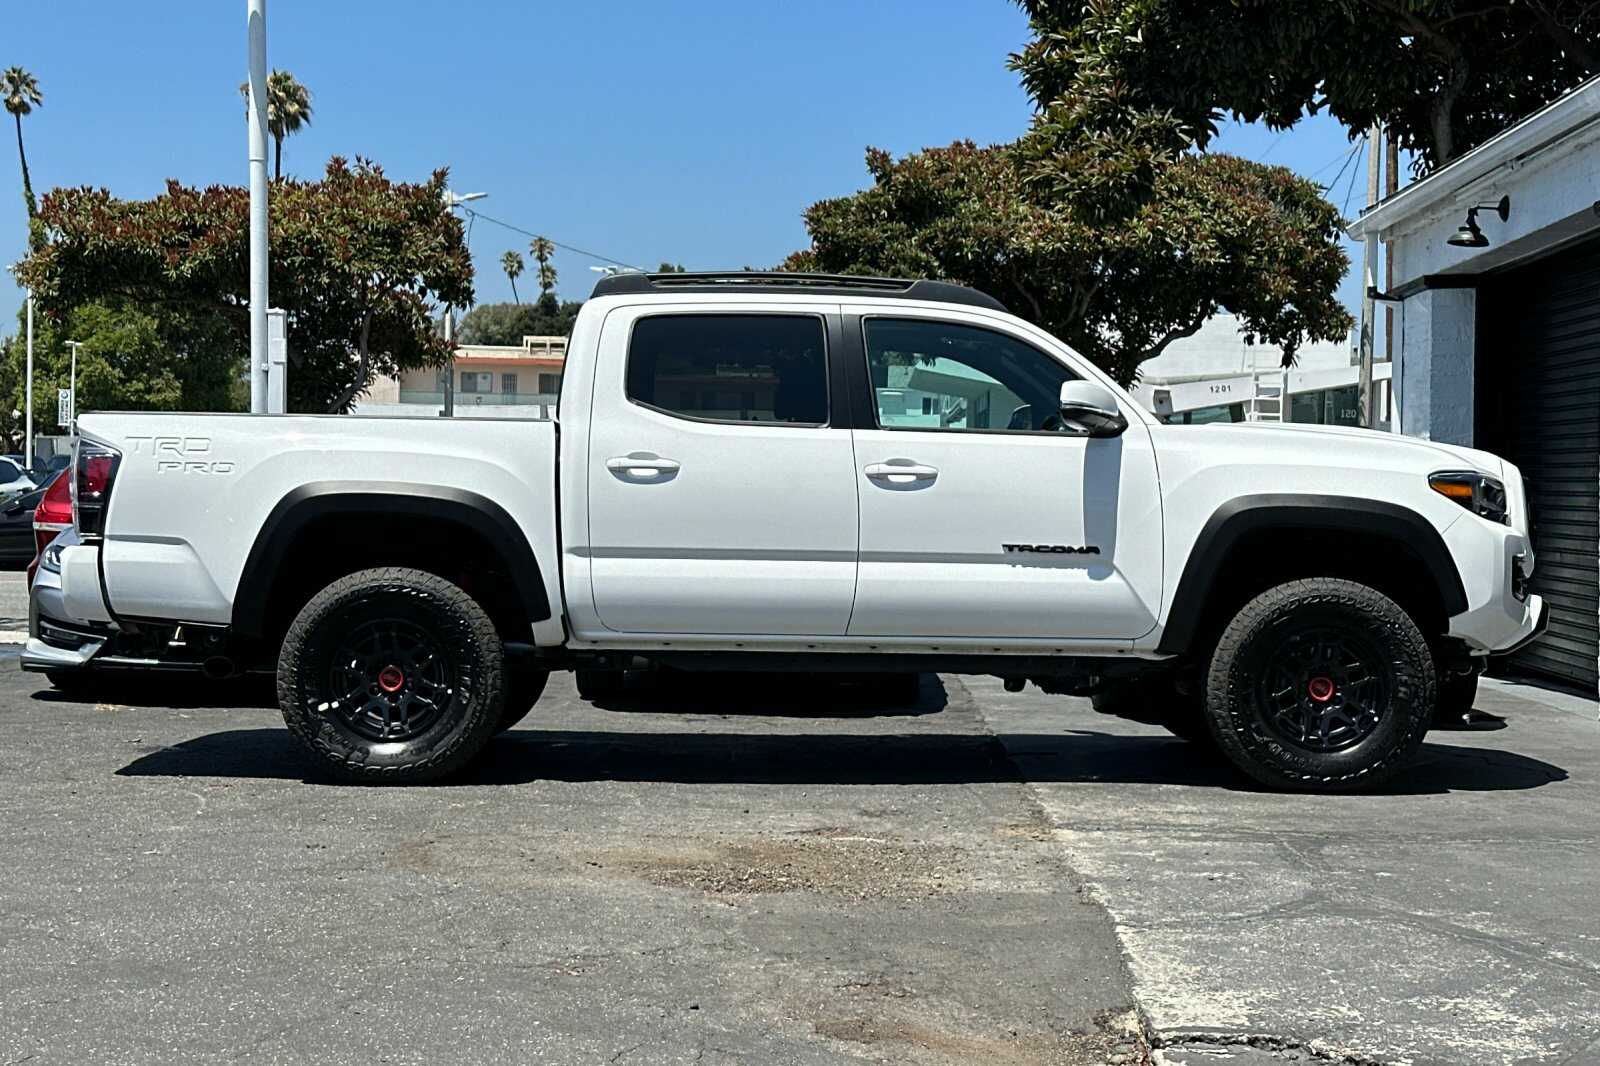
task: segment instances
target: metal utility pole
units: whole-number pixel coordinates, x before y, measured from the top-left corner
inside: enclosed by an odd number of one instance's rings
[[[79,350],[82,346],[82,342],[78,342],[74,340],[66,340],[65,345],[71,350],[69,380],[70,412],[71,416],[66,427],[70,430],[72,425],[75,421],[77,409],[75,384],[76,376],[76,364]]]
[[[442,416],[447,417],[454,417],[454,389],[456,373],[455,361],[453,355],[446,369],[446,378],[443,393],[443,405]],[[487,193],[482,192],[463,194],[457,194],[447,189],[443,193],[446,209],[452,212],[461,204],[486,197]],[[454,341],[453,308],[447,304],[444,309],[444,338],[448,344]]]
[[[1392,433],[1401,433],[1402,427],[1399,402],[1400,362],[1395,344],[1395,311],[1392,301],[1385,306],[1386,326],[1386,340],[1385,353],[1391,367],[1391,376],[1389,389],[1390,401],[1390,428]],[[1391,128],[1386,137],[1385,180],[1385,199],[1396,195],[1399,187],[1399,147],[1397,134]],[[1392,293],[1394,285],[1394,243],[1390,241],[1385,243],[1384,251],[1385,273],[1385,293]]]
[[[30,470],[33,465],[33,357],[34,335],[34,302],[30,289],[26,303],[26,358],[24,466]]]
[[[252,413],[265,413],[267,396],[268,328],[267,321],[268,291],[267,86],[265,0],[247,0],[247,21],[249,85],[248,132],[250,250],[249,255],[250,317],[250,392]]]
[[[1372,381],[1375,335],[1375,303],[1372,294],[1376,288],[1377,272],[1378,239],[1376,233],[1369,230],[1364,243],[1363,268],[1363,295],[1361,308],[1358,400],[1360,425],[1371,428],[1376,415],[1372,386]],[[1366,205],[1369,209],[1378,202],[1381,159],[1379,155],[1382,144],[1382,128],[1376,122],[1367,134],[1368,174]]]
[[[443,393],[442,417],[454,417],[454,395],[455,363],[453,354],[446,368]],[[453,326],[453,308],[447,304],[444,310],[444,338],[447,344],[453,346],[454,333]]]

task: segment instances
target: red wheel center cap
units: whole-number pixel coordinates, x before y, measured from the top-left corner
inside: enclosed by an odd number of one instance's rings
[[[390,665],[382,669],[378,676],[378,685],[384,692],[391,693],[399,691],[405,685],[405,675],[398,667]]]
[[[1308,692],[1311,698],[1318,702],[1327,702],[1333,698],[1337,690],[1334,680],[1324,676],[1319,676],[1311,679],[1308,685]]]

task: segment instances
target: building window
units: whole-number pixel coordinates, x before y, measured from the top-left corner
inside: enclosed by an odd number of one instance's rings
[[[561,373],[540,373],[538,377],[539,389],[540,394],[554,395],[559,393],[561,384]]]
[[[460,392],[465,393],[491,393],[493,373],[464,371],[461,374],[461,381]]]
[[[509,395],[513,395],[517,392],[518,376],[515,372],[510,373],[503,373],[501,377],[501,392]]]
[[[824,425],[828,419],[826,361],[822,318],[810,315],[703,315],[657,315],[640,318],[634,327],[628,357],[625,392],[632,401],[672,414],[698,419]]]

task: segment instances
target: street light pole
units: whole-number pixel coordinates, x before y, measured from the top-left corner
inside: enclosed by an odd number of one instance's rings
[[[75,384],[76,374],[76,364],[78,356],[78,350],[82,347],[82,343],[74,340],[68,340],[63,343],[71,349],[69,380],[69,390],[71,419],[67,428],[71,429],[71,423],[75,422],[77,409]]]
[[[443,405],[442,416],[447,417],[454,417],[454,392],[456,372],[455,360],[452,354],[447,370],[445,385],[443,392]],[[457,194],[447,188],[442,195],[448,211],[453,212],[461,204],[486,197],[487,193],[482,192],[463,194]],[[444,340],[453,346],[454,332],[453,307],[447,304],[444,309]]]
[[[34,301],[30,289],[27,297],[26,350],[25,419],[24,466],[30,470],[33,465],[33,364],[34,324]]]
[[[247,23],[249,82],[248,132],[249,205],[250,246],[249,250],[250,396],[252,413],[265,413],[267,394],[265,376],[268,357],[268,230],[266,46],[265,0],[247,0]]]

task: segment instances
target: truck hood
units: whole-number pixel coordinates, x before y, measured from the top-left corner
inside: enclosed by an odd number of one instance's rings
[[[1505,476],[1503,459],[1487,451],[1426,440],[1403,435],[1354,427],[1262,422],[1225,424],[1212,423],[1205,427],[1230,432],[1269,435],[1259,446],[1275,448],[1300,445],[1310,453],[1309,460],[1336,464],[1341,461],[1338,446],[1327,438],[1339,438],[1364,448],[1376,448],[1391,452],[1398,458],[1408,452],[1420,463],[1437,469],[1472,469],[1501,479]]]

